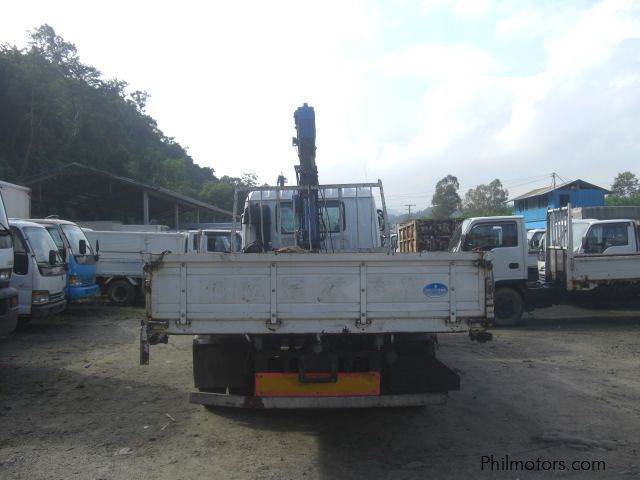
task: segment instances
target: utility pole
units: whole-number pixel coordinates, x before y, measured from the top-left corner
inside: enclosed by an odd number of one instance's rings
[[[556,188],[556,173],[554,172],[552,172],[552,184],[554,191]]]
[[[408,211],[409,221],[411,218],[411,207],[416,206],[415,204],[405,204],[406,207],[408,207]]]

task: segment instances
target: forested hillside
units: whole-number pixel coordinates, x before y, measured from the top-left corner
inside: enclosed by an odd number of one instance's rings
[[[31,32],[28,48],[21,49],[10,45],[0,45],[0,179],[17,182],[48,169],[75,162],[168,188],[215,203],[224,208],[230,205],[231,184],[241,179],[225,177],[217,179],[212,168],[198,166],[179,143],[159,130],[155,120],[144,112],[148,95],[142,91],[128,92],[126,82],[115,79],[105,79],[97,69],[81,62],[76,47],[56,34],[52,27],[44,25]]]

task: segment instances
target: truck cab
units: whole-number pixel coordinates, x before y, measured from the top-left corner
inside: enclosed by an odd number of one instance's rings
[[[41,225],[24,220],[10,219],[9,223],[14,245],[14,264],[11,285],[17,289],[19,296],[19,316],[23,318],[41,317],[61,312],[66,306],[64,291],[66,280],[66,274],[63,261],[53,240],[45,228]]]
[[[0,192],[0,335],[5,335],[14,331],[17,325],[18,317],[18,293],[16,289],[10,286],[10,284],[14,262],[13,244],[2,194]]]
[[[231,229],[201,229],[199,230],[188,230],[188,239],[185,251],[193,253],[232,252],[231,237]],[[240,251],[242,248],[242,238],[240,234],[236,232],[235,251]]]
[[[84,233],[80,227],[72,222],[55,218],[47,218],[30,220],[44,226],[52,237],[62,258],[68,266],[67,279],[65,290],[65,298],[70,301],[96,296],[100,289],[96,282],[96,263],[98,259],[98,255],[94,253]]]
[[[451,252],[478,251],[493,251],[493,274],[495,290],[495,324],[500,325],[506,325],[516,323],[521,317],[524,311],[529,311],[533,309],[527,293],[527,283],[538,277],[538,262],[537,253],[530,253],[524,217],[520,216],[472,217],[463,221],[452,237],[449,247]]]
[[[383,216],[378,212],[371,185],[365,184],[334,188],[328,187],[319,189],[319,202],[320,251],[379,251],[383,246],[382,233],[384,229]],[[249,192],[242,217],[242,228],[243,248],[260,241],[265,250],[275,250],[288,247],[295,248],[302,244],[300,233],[303,227],[298,224],[296,210],[301,208],[300,201],[296,194],[297,187],[264,187]]]
[[[637,234],[637,225],[635,221],[626,219],[612,220],[604,220],[587,219],[583,220],[573,220],[574,244],[574,252],[578,254],[626,254],[637,253],[639,249]]]

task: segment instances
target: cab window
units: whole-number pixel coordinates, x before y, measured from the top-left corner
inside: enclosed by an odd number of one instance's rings
[[[504,223],[478,224],[472,227],[471,231],[466,235],[464,251],[489,251],[495,248],[514,247],[518,246],[518,230],[515,222],[502,222]]]
[[[585,242],[585,253],[592,254],[598,254],[603,253],[608,247],[623,246],[629,245],[628,232],[628,224],[624,223],[610,223],[606,224],[594,225],[587,234]]]

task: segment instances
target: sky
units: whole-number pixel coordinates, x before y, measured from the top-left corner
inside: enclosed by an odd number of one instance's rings
[[[499,177],[512,197],[551,184],[552,171],[565,180],[582,179],[608,189],[618,172],[631,171],[640,177],[640,2],[631,0],[577,1],[408,0],[238,1],[46,1],[24,0],[5,5],[0,20],[0,42],[25,47],[28,32],[45,23],[77,47],[81,61],[99,69],[105,77],[127,81],[132,89],[150,93],[146,112],[156,119],[161,130],[184,146],[197,164],[214,168],[216,176],[256,173],[260,181],[273,185],[281,172],[294,184],[297,156],[290,139],[295,134],[293,111],[305,102],[316,108],[317,162],[321,183],[383,182],[388,209],[402,212],[429,206],[437,181],[450,173],[459,179],[461,197],[469,189]]]

